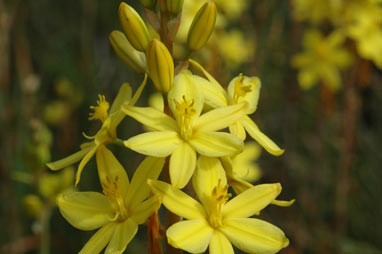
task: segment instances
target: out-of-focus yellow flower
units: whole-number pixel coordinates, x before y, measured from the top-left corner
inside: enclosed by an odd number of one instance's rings
[[[250,141],[245,143],[243,152],[239,154],[232,157],[233,173],[238,177],[244,180],[249,182],[253,182],[259,180],[261,176],[261,171],[257,163],[253,163],[260,157],[261,152],[260,146],[256,142]]]
[[[44,209],[44,206],[43,202],[39,196],[32,194],[28,194],[24,199],[24,203],[27,213],[31,216],[37,218],[40,216]]]
[[[178,15],[178,14],[180,11],[182,9],[184,0],[165,0],[166,6],[166,11],[171,14],[174,15]]]
[[[38,188],[40,195],[47,200],[52,204],[56,204],[56,199],[59,194],[68,190],[72,187],[74,178],[74,167],[69,167],[58,173],[53,174],[48,172],[39,177]]]
[[[146,83],[147,78],[146,75],[143,82],[132,98],[131,86],[128,83],[124,83],[121,87],[109,111],[109,104],[102,95],[98,102],[98,106],[90,106],[94,110],[89,119],[97,119],[102,122],[102,126],[95,136],[87,138],[92,139],[92,142],[83,143],[81,146],[81,150],[63,159],[53,162],[47,164],[48,167],[53,170],[58,170],[71,165],[81,160],[76,175],[76,185],[79,183],[81,174],[84,167],[91,158],[97,151],[100,146],[108,144],[112,142],[116,139],[116,131],[117,127],[126,115],[120,109],[123,104],[127,104],[134,105],[140,96],[143,89]]]
[[[143,224],[152,213],[158,209],[160,205],[160,199],[157,195],[147,199],[150,189],[146,183],[148,179],[157,179],[164,164],[164,159],[160,158],[148,157],[143,161],[135,172],[130,184],[126,172],[122,166],[114,156],[105,146],[101,146],[97,155],[97,164],[100,181],[103,189],[103,194],[96,192],[72,192],[61,194],[57,200],[58,206],[63,217],[73,226],[81,230],[92,230],[100,228],[89,240],[79,253],[84,254],[98,254],[107,245],[105,253],[123,253],[127,245],[134,237],[138,229],[138,224]]]
[[[199,64],[196,61],[190,60],[190,63],[203,72],[209,81],[202,79],[205,82],[200,82],[205,98],[206,104],[214,108],[220,108],[229,105],[237,105],[238,103],[247,102],[249,106],[243,116],[235,122],[229,125],[230,132],[244,141],[246,137],[246,131],[254,139],[265,149],[270,153],[274,155],[279,156],[283,154],[284,150],[279,148],[276,144],[263,133],[260,130],[248,115],[256,112],[260,92],[261,82],[257,77],[248,77],[240,75],[232,80],[229,84],[228,91],[225,91],[221,85]]]
[[[302,89],[306,90],[311,88],[320,81],[334,91],[338,90],[341,86],[341,75],[340,71],[349,66],[352,62],[352,57],[345,48],[342,47],[345,37],[341,32],[335,31],[325,38],[318,30],[309,30],[304,34],[303,43],[304,52],[293,57],[292,64],[294,67],[299,69],[298,78],[299,83]]]
[[[230,106],[220,108],[201,115],[204,103],[204,99],[198,83],[203,79],[190,73],[189,71],[183,71],[175,77],[173,87],[168,94],[168,104],[175,118],[173,118],[159,110],[150,107],[144,108],[129,106],[123,106],[123,111],[128,115],[134,118],[141,123],[155,130],[155,131],[137,135],[125,141],[125,145],[129,148],[142,154],[159,157],[165,157],[171,155],[169,165],[170,177],[172,185],[177,188],[183,188],[188,182],[194,172],[196,161],[196,152],[202,155],[213,157],[227,156],[231,156],[241,151],[243,147],[243,142],[238,138],[231,134],[217,131],[225,128],[236,121],[243,116],[246,111],[248,106],[245,102]]]
[[[193,186],[200,203],[183,192],[164,182],[152,180],[148,181],[152,191],[162,197],[162,202],[168,210],[186,219],[171,226],[166,233],[169,244],[191,253],[204,253],[209,246],[209,253],[214,254],[227,253],[234,254],[232,245],[245,252],[270,254],[278,252],[282,248],[288,246],[289,241],[281,230],[268,222],[249,217],[260,212],[281,193],[281,184],[265,184],[255,186],[245,191],[228,201],[231,194],[227,193],[228,187],[225,172],[218,159],[201,156],[198,160],[197,169],[193,178]]]
[[[372,60],[379,68],[382,68],[382,2],[377,0],[366,0],[364,1],[358,1],[353,4],[350,4],[347,11],[348,20],[346,29],[349,36],[357,42],[357,49],[360,55],[364,58]]]
[[[149,75],[153,82],[157,90],[164,93],[168,93],[171,88],[173,82],[174,76],[174,63],[171,55],[165,45],[161,41],[154,39],[149,44],[147,48],[146,55],[146,60],[147,66],[149,73]]]
[[[223,14],[231,19],[237,19],[242,13],[248,5],[248,1],[246,0],[226,1],[228,0],[215,0],[215,2],[219,9],[220,10],[225,13]]]
[[[294,15],[296,19],[300,21],[307,20],[313,23],[313,24],[317,24],[326,19],[336,18],[336,17],[341,9],[343,0],[319,0],[321,1],[313,0],[291,0],[294,8]]]

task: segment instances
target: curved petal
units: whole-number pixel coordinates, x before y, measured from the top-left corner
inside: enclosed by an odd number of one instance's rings
[[[92,144],[90,145],[85,147],[79,151],[69,156],[54,162],[47,163],[46,165],[52,170],[58,170],[69,166],[81,160],[88,152],[92,150],[95,145],[94,142],[89,142]]]
[[[96,154],[96,158],[98,173],[100,180],[101,184],[110,182],[111,181],[118,182],[118,187],[121,191],[121,195],[126,195],[128,189],[129,183],[128,175],[123,167],[115,157],[111,151],[104,146],[102,144],[98,149]]]
[[[200,88],[203,94],[205,103],[206,104],[213,108],[217,108],[224,107],[228,105],[228,100],[227,102],[226,94],[224,93],[209,81],[201,77],[194,75],[194,77]]]
[[[109,115],[114,113],[115,112],[119,111],[121,107],[124,103],[128,103],[131,99],[132,95],[132,91],[131,86],[127,83],[123,83],[120,88],[116,97],[113,102],[109,111]]]
[[[138,224],[142,224],[156,211],[160,208],[161,203],[161,199],[159,195],[156,195],[151,198],[135,206],[131,214],[130,218],[136,222]]]
[[[227,183],[226,175],[224,170],[218,158],[200,156],[197,162],[197,167],[193,177],[193,184],[194,190],[198,198],[206,207],[210,202],[207,201],[210,199],[213,189],[220,184],[221,186],[225,186]]]
[[[145,73],[144,79],[141,84],[136,91],[133,96],[130,102],[130,105],[135,105],[138,100],[140,97],[142,93],[144,88],[145,88],[147,81],[147,73]]]
[[[242,140],[244,141],[246,138],[246,133],[242,123],[240,122],[242,121],[237,121],[228,127],[230,128],[229,129],[230,133],[236,136]]]
[[[281,193],[281,184],[277,183],[275,184],[263,184],[254,186],[243,192],[238,195],[226,203],[223,209],[222,213],[224,218],[244,218],[249,217],[257,213],[264,208]]]
[[[136,120],[141,123],[157,131],[177,131],[178,129],[176,121],[172,118],[166,114],[154,108],[150,107],[137,107],[128,105],[124,105],[122,108],[123,112]]]
[[[248,103],[244,102],[242,103],[230,106],[218,108],[210,111],[200,116],[196,121],[193,129],[200,131],[215,131],[223,129],[233,124],[237,121],[244,116],[248,106]]]
[[[98,147],[98,145],[96,145],[91,148],[91,149],[82,159],[78,167],[76,174],[75,185],[77,186],[80,180],[81,175],[84,167],[95,153],[97,151]]]
[[[141,202],[149,196],[150,190],[149,186],[147,184],[147,179],[152,179],[156,180],[159,176],[165,162],[165,158],[151,157],[149,156],[144,159],[136,170],[134,174],[125,199],[125,204],[129,205],[129,209],[133,209]]]
[[[284,233],[277,227],[267,222],[258,219],[250,218],[241,218],[239,219],[228,219],[224,221],[224,225],[220,229],[234,246],[245,252],[249,253],[253,253],[272,254],[278,252],[282,248],[288,246],[289,242]]]
[[[199,154],[204,155],[210,157],[218,157],[230,155],[230,156],[238,153],[243,150],[244,145],[243,141],[231,134],[222,132],[198,132],[193,135],[189,142],[196,150]]]
[[[284,152],[284,150],[279,148],[276,144],[263,133],[260,130],[254,122],[247,116],[246,116],[242,119],[242,123],[250,136],[256,140],[263,148],[273,155],[278,156],[282,155]]]
[[[124,141],[124,145],[129,148],[139,153],[151,156],[160,157],[165,157],[171,154],[175,149],[182,141],[178,136],[177,132],[167,131],[163,131],[161,132],[151,132],[140,134],[129,139]]]
[[[209,253],[212,254],[234,254],[234,251],[232,245],[225,235],[219,231],[218,230],[214,230],[214,232],[210,242],[209,249]]]
[[[198,220],[191,220],[183,221],[176,223],[169,228],[166,233],[169,244],[176,248],[182,249],[188,252],[193,253],[202,253],[206,250],[211,239],[213,233],[213,229],[209,225],[206,220],[202,219]]]
[[[106,224],[111,222],[115,214],[115,212],[111,204],[108,199],[104,195],[97,192],[68,192],[61,195],[57,198],[57,204],[63,217],[72,225],[77,228],[83,230],[92,230],[100,227]]]
[[[172,186],[176,188],[181,189],[188,183],[194,172],[196,163],[196,153],[195,149],[185,142],[183,142],[174,150],[170,158],[169,166],[169,170],[171,182]]]
[[[114,232],[107,247],[105,251],[105,254],[122,254],[126,248],[129,242],[132,240],[136,233],[138,229],[138,225],[131,219],[128,219],[123,222],[119,223],[115,223],[116,225],[114,231]]]
[[[154,193],[160,195],[162,199],[162,202],[167,209],[176,214],[187,219],[199,219],[207,217],[205,211],[201,204],[183,192],[162,181],[148,180],[148,183]]]
[[[92,236],[78,254],[97,254],[101,252],[108,243],[110,240],[113,234],[115,227],[115,223],[111,223],[104,226],[100,229]]]

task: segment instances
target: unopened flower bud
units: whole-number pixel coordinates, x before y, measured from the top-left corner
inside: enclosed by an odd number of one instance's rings
[[[151,9],[155,9],[155,8],[157,1],[158,0],[140,0],[141,4],[146,8]]]
[[[176,15],[178,15],[180,11],[182,8],[183,4],[183,0],[166,0],[166,11],[171,14]]]
[[[147,48],[146,54],[146,58],[147,68],[149,72],[149,75],[158,91],[166,93],[169,91],[172,85],[174,76],[174,65],[173,60],[168,50],[164,44],[158,40],[154,39],[150,43]]]
[[[142,52],[137,51],[130,43],[122,32],[118,31],[113,31],[109,36],[110,42],[113,48],[116,53],[122,60],[125,63],[135,71],[139,73],[144,73],[146,68],[146,63],[145,54]]]
[[[119,8],[119,16],[121,25],[124,33],[131,44],[136,50],[144,52],[147,46],[150,41],[150,36],[147,28],[144,22],[136,11],[130,6],[122,2]]]
[[[217,13],[216,5],[212,1],[208,1],[202,6],[195,16],[188,33],[187,43],[190,50],[195,51],[201,49],[208,40],[213,31],[215,24]]]

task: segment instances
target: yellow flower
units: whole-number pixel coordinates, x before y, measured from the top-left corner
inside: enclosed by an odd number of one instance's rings
[[[345,38],[342,33],[335,31],[325,38],[323,36],[318,30],[310,30],[304,33],[303,44],[304,52],[293,57],[292,64],[294,67],[299,69],[298,78],[299,83],[302,89],[309,89],[319,82],[321,80],[324,85],[328,86],[331,90],[335,91],[339,89],[341,85],[341,76],[340,72],[351,64],[352,60],[351,56],[346,49],[342,48],[342,44]]]
[[[152,180],[147,181],[153,192],[160,195],[164,206],[172,212],[186,219],[171,226],[166,233],[168,241],[171,245],[191,253],[203,253],[209,247],[209,254],[234,253],[232,245],[245,252],[252,253],[275,253],[288,245],[289,241],[281,230],[270,223],[257,219],[248,217],[258,213],[280,194],[281,190],[280,184],[264,184],[255,186],[245,191],[228,201],[231,195],[227,193],[228,186],[224,170],[217,158],[210,158],[202,156],[198,159],[196,171],[193,178],[193,186],[200,203],[183,192],[164,182]]]
[[[248,116],[256,111],[259,98],[261,83],[257,77],[248,77],[240,75],[231,81],[228,86],[228,91],[225,91],[219,83],[199,64],[196,61],[190,60],[190,63],[194,65],[198,69],[202,71],[209,81],[201,78],[199,79],[204,81],[200,81],[205,98],[206,104],[214,108],[218,108],[230,105],[237,105],[238,103],[247,102],[249,105],[244,115],[237,121],[229,124],[229,131],[244,141],[246,137],[246,131],[254,139],[265,149],[270,153],[274,155],[279,156],[283,154],[284,150],[279,148],[276,144],[263,133],[260,130],[256,124]]]
[[[330,0],[319,0],[321,1],[313,0],[291,0],[294,8],[294,15],[296,19],[300,21],[307,20],[313,23],[313,24],[317,24],[322,21],[326,19],[334,18],[340,9],[341,5],[341,1],[335,0],[336,1]]]
[[[149,107],[143,108],[125,105],[121,108],[126,114],[134,118],[141,123],[155,130],[155,131],[144,133],[131,138],[125,141],[125,145],[129,148],[137,152],[147,155],[159,157],[165,157],[171,155],[169,167],[171,182],[174,187],[179,188],[183,188],[187,183],[191,177],[194,171],[196,162],[196,152],[203,155],[213,157],[230,156],[241,151],[243,147],[243,142],[232,134],[217,131],[225,128],[236,121],[243,116],[248,106],[245,102],[234,105],[213,110],[205,114],[201,115],[204,103],[203,97],[199,88],[200,77],[193,75],[188,71],[183,71],[175,77],[173,87],[168,94],[168,103],[174,118],[154,108]]]
[[[71,192],[62,194],[57,200],[58,206],[63,217],[73,226],[81,230],[92,230],[100,228],[89,240],[79,253],[84,254],[98,254],[107,245],[105,253],[123,253],[127,245],[135,235],[138,229],[138,224],[143,224],[152,213],[158,209],[160,205],[160,199],[157,195],[147,199],[150,189],[146,183],[147,179],[157,179],[164,164],[164,159],[160,158],[148,157],[142,162],[136,171],[130,184],[126,172],[122,166],[114,156],[105,146],[101,146],[96,156],[99,177],[101,182],[104,194],[96,192]]]
[[[128,83],[124,83],[121,87],[109,111],[109,103],[106,101],[104,96],[99,96],[98,106],[91,106],[90,108],[94,110],[94,113],[91,113],[89,118],[90,120],[97,119],[102,122],[102,128],[92,137],[84,136],[94,141],[81,144],[81,150],[63,159],[46,164],[52,170],[58,170],[71,165],[81,160],[77,171],[75,185],[79,183],[81,174],[84,167],[91,158],[97,151],[100,146],[108,144],[112,142],[116,139],[116,128],[126,115],[120,110],[122,104],[134,105],[138,99],[146,83],[147,78],[146,75],[143,82],[136,92],[133,97],[131,97],[132,93],[130,85]]]

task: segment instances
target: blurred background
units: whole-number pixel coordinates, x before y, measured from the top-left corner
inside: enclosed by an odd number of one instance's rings
[[[281,182],[283,189],[280,200],[296,199],[294,205],[288,208],[270,206],[261,213],[261,218],[281,228],[290,240],[290,246],[279,252],[285,254],[299,253],[326,254],[382,254],[382,155],[379,147],[382,143],[382,8],[380,0],[217,0],[219,15],[215,31],[207,46],[194,57],[224,85],[241,73],[248,76],[260,76],[262,86],[258,108],[253,117],[260,129],[286,151],[281,157],[275,157],[262,150],[256,161],[262,175],[254,183]],[[44,163],[63,158],[79,150],[79,145],[86,140],[81,134],[94,135],[100,126],[97,122],[88,121],[89,105],[96,105],[97,95],[104,94],[109,102],[113,100],[122,82],[129,82],[135,91],[143,78],[124,65],[111,48],[108,37],[111,31],[120,29],[117,12],[120,1],[74,0],[59,1],[41,0],[0,0],[0,227],[0,253],[77,253],[93,233],[80,231],[68,225],[55,206],[55,196],[73,183],[74,167],[58,172],[49,172]],[[179,60],[184,53],[185,34],[193,16],[205,0],[186,0],[182,18],[185,28],[180,27],[174,51]],[[142,158],[130,150],[111,146],[130,176]],[[82,190],[100,190],[93,159],[86,167],[78,188]],[[146,253],[147,233],[146,227],[140,227],[139,234],[128,247],[126,253]],[[118,130],[118,136],[124,140],[142,131],[141,126],[130,118],[126,118]],[[148,96],[155,90],[150,83],[138,104],[147,105]],[[139,0],[126,2],[143,13]]]

